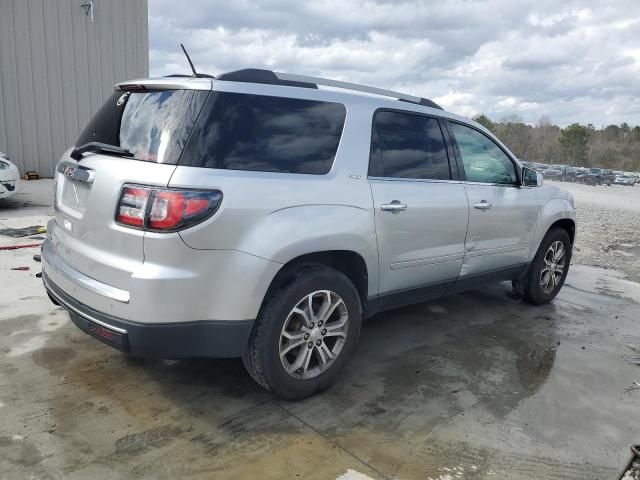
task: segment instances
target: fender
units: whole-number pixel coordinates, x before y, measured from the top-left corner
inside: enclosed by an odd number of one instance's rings
[[[536,253],[541,242],[551,226],[559,220],[567,219],[572,220],[576,225],[576,218],[575,209],[573,205],[572,198],[568,192],[561,191],[567,195],[559,196],[555,196],[549,199],[539,198],[540,205],[538,221],[529,256],[529,259],[532,260]],[[544,195],[540,195],[542,198]]]

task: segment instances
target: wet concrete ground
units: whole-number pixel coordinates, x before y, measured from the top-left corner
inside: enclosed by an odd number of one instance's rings
[[[253,383],[239,360],[152,361],[130,358],[81,333],[69,320],[67,313],[50,304],[41,287],[31,249],[0,253],[0,478],[137,478],[160,479],[188,478],[437,479],[616,479],[629,457],[629,445],[640,442],[640,391],[624,391],[640,378],[640,367],[629,363],[630,357],[640,357],[640,285],[624,279],[616,272],[574,264],[561,294],[550,306],[532,307],[513,299],[506,283],[379,315],[366,323],[355,358],[331,390],[296,404],[279,400]],[[36,216],[20,218],[15,227],[34,223]],[[31,271],[10,271],[10,266],[30,265]]]

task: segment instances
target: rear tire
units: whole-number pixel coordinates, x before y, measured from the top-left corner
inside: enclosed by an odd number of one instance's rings
[[[513,291],[529,303],[537,305],[548,303],[558,294],[564,283],[569,269],[572,251],[572,245],[567,231],[561,228],[554,228],[546,234],[529,268],[523,278],[513,282]]]
[[[357,290],[348,278],[339,271],[320,265],[305,265],[298,268],[287,283],[279,287],[263,304],[243,356],[243,363],[254,380],[266,389],[285,399],[295,400],[307,397],[328,387],[353,355],[359,337],[362,321],[362,306]]]

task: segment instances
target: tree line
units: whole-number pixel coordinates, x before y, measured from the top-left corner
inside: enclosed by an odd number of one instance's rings
[[[534,126],[526,124],[516,115],[504,118],[495,123],[482,113],[473,119],[494,133],[519,159],[548,164],[564,164],[576,166],[609,168],[614,170],[633,171],[640,171],[640,126],[631,127],[625,122],[619,125],[609,125],[600,129],[591,124],[585,126],[575,122],[564,129],[552,124],[550,119],[544,115]]]

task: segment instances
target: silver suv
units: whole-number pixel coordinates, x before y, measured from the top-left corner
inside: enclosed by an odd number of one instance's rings
[[[189,357],[241,357],[256,382],[284,398],[301,398],[327,387],[354,353],[363,319],[385,310],[468,290],[492,281],[512,280],[514,290],[533,305],[554,299],[567,276],[576,226],[572,196],[563,190],[543,185],[541,175],[523,167],[505,146],[480,124],[447,112],[428,99],[353,84],[247,68],[214,78],[203,76],[136,80],[120,84],[56,167],[55,218],[50,221],[42,253],[44,286],[54,302],[66,308],[76,326],[99,340],[133,355],[168,358]]]

